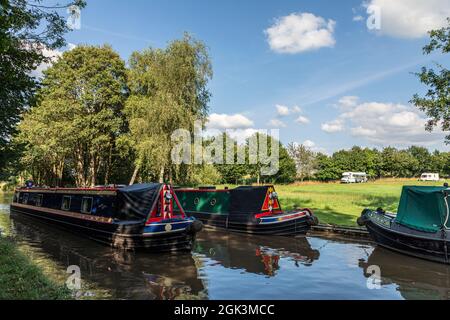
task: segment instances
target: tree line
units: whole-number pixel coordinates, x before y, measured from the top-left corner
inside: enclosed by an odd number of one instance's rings
[[[416,146],[412,146],[406,149],[399,149],[392,147],[387,147],[380,150],[355,146],[349,150],[341,150],[336,152],[329,156],[322,153],[315,153],[304,146],[298,146],[290,144],[288,148],[291,155],[296,163],[298,180],[311,180],[326,181],[339,180],[344,172],[366,172],[370,178],[374,179],[381,178],[407,178],[418,177],[423,173],[427,172],[438,173],[442,176],[450,176],[450,152],[441,152],[437,150],[430,152],[427,148]]]

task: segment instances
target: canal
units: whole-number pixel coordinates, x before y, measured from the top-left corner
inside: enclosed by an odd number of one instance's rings
[[[82,289],[77,292],[77,298],[102,299],[262,299],[266,300],[287,299],[448,299],[450,290],[450,267],[400,255],[375,246],[370,243],[311,237],[291,238],[250,236],[213,231],[201,231],[192,253],[174,254],[154,254],[125,252],[109,248],[78,236],[25,218],[10,216],[8,196],[0,195],[0,228],[2,235],[11,237],[26,254],[56,280],[63,283],[68,276],[67,271],[68,266],[78,266],[81,272]],[[378,282],[367,273],[378,268],[382,279]]]

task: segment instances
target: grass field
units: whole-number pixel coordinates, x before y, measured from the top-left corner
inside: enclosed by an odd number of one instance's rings
[[[318,217],[321,223],[349,226],[356,226],[356,220],[360,215],[364,208],[371,208],[375,209],[381,207],[386,210],[396,212],[403,185],[442,185],[444,181],[436,183],[426,183],[415,180],[379,180],[381,181],[371,182],[364,184],[353,184],[347,185],[343,184],[309,183],[293,185],[282,185],[276,186],[276,191],[278,192],[283,210],[290,210],[296,208],[310,208]]]

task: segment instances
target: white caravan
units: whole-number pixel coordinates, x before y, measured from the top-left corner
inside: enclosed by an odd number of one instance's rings
[[[344,172],[342,175],[341,183],[365,183],[368,181],[367,174],[364,172]]]
[[[422,181],[439,181],[440,179],[439,174],[437,173],[423,173],[420,178],[419,180]]]

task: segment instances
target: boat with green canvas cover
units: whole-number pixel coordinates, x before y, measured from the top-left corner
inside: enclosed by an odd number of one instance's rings
[[[282,209],[276,192],[274,186],[243,186],[232,189],[217,189],[214,187],[208,187],[196,189],[174,189],[181,205],[188,216],[192,216],[203,222],[206,227],[225,229],[230,231],[254,234],[277,235],[290,235],[305,234],[314,225],[319,222],[310,209],[301,209],[285,212]]]
[[[450,192],[448,185],[442,187],[420,186],[407,186],[403,187],[402,193],[397,214],[389,213],[380,208],[376,210],[365,209],[358,220],[358,224],[366,227],[373,238],[380,246],[406,254],[421,258],[443,263],[450,264],[450,229],[448,196]]]

